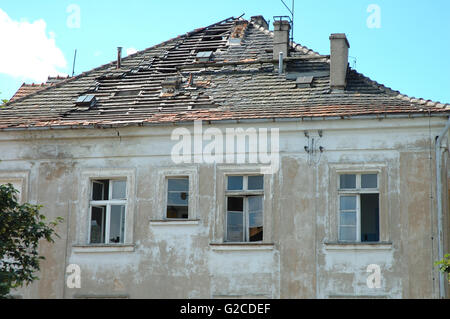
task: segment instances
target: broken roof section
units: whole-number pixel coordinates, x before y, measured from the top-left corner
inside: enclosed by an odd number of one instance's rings
[[[349,68],[346,91],[338,93],[330,93],[330,57],[321,55],[303,46],[294,43],[290,44],[290,57],[285,60],[287,70],[281,77],[276,70],[273,58],[273,34],[262,17],[258,16],[249,21],[239,18],[229,18],[207,27],[195,30],[134,54],[122,59],[121,68],[117,69],[115,61],[79,75],[52,85],[30,95],[16,99],[1,110],[0,128],[113,126],[118,125],[143,125],[147,123],[169,123],[202,120],[218,121],[223,120],[295,118],[342,118],[366,115],[385,116],[391,114],[412,114],[449,113],[450,105],[408,97],[379,84]],[[95,103],[86,108],[76,104],[81,96],[95,96]]]

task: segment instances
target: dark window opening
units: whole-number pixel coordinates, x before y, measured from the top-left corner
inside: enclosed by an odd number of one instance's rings
[[[91,243],[96,244],[101,244],[105,243],[105,233],[106,227],[105,229],[106,215],[106,206],[101,206],[95,207],[96,206],[92,207],[91,218],[91,229],[90,233]]]
[[[361,242],[379,242],[379,194],[360,194],[361,202]]]
[[[108,200],[109,192],[109,180],[95,180],[93,181],[92,194],[92,200]]]

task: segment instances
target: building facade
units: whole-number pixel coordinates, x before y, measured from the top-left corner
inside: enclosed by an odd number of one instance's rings
[[[406,97],[367,78],[348,67],[348,40],[342,33],[330,36],[330,56],[321,55],[289,41],[289,23],[276,20],[273,32],[261,16],[249,20],[231,18],[192,32],[56,84],[51,87],[13,101],[2,112],[0,123],[0,183],[12,182],[20,191],[21,201],[41,204],[48,218],[63,217],[66,221],[57,227],[60,237],[54,244],[42,243],[41,252],[47,259],[41,263],[40,280],[13,293],[24,298],[438,298],[448,296],[448,286],[433,264],[449,247],[447,148],[449,105]]]

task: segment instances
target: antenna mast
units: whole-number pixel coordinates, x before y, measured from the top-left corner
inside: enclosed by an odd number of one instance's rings
[[[291,33],[291,37],[290,41],[293,42],[294,40],[294,27],[295,9],[295,0],[292,0],[292,6],[290,9],[287,5],[284,1],[285,0],[281,0],[281,1],[286,8],[289,12],[291,15]]]
[[[73,68],[72,77],[74,76],[75,69],[76,57],[77,53],[77,49],[75,49],[74,58],[73,64]]]

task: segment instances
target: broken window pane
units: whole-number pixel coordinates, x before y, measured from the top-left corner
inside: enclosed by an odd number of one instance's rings
[[[101,243],[105,243],[105,228],[106,210],[106,206],[93,206],[91,212],[91,220],[90,239],[90,243],[97,244]]]
[[[168,205],[173,206],[188,206],[188,194],[185,192],[169,192],[168,195]]]
[[[188,219],[189,193],[189,178],[169,178],[168,181],[167,209],[167,218]]]
[[[377,174],[365,174],[361,175],[361,187],[364,188],[377,188]]]
[[[109,192],[109,180],[94,180],[92,183],[92,200],[108,200]]]
[[[123,205],[115,205],[111,206],[110,226],[109,241],[111,243],[123,243],[124,241],[125,219],[125,206]]]
[[[237,211],[242,212],[243,210],[243,200],[245,200],[241,197],[228,197],[227,208],[228,211]]]
[[[361,242],[375,242],[379,241],[379,194],[360,194],[361,202]]]
[[[229,191],[236,190],[243,190],[243,176],[228,176],[228,185],[227,190],[231,190]]]
[[[343,189],[355,189],[356,187],[356,175],[354,174],[342,174],[344,175],[340,175],[340,188]]]
[[[263,190],[264,186],[263,187],[264,182],[264,179],[262,175],[260,176],[249,176],[248,179],[248,190]]]
[[[112,199],[126,199],[126,181],[112,181]]]

